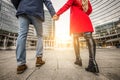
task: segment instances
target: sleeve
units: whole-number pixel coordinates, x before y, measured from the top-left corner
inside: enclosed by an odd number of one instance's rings
[[[16,9],[16,11],[18,7],[21,0],[11,0],[11,1],[13,5]]]
[[[88,0],[88,11],[85,13],[88,15],[90,15],[92,11],[92,7],[90,1]]]
[[[58,11],[56,14],[59,16],[60,15],[70,8],[73,3],[74,0],[68,0]]]
[[[52,17],[54,17],[52,16],[56,13],[51,1],[49,0],[43,0],[43,1],[45,5],[49,11]]]

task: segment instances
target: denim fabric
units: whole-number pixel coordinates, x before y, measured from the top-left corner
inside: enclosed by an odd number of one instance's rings
[[[44,14],[44,5],[45,5],[49,12],[52,17],[53,17],[53,16],[55,13],[54,7],[53,6],[51,0],[11,0],[13,4],[17,10],[16,16],[18,17],[19,15],[23,15],[24,14],[34,16],[40,18],[43,22],[45,17]]]
[[[43,51],[43,32],[42,25],[42,21],[36,17],[32,16],[25,15],[21,15],[18,17],[19,21],[19,28],[17,40],[16,45],[16,57],[18,66],[21,65],[25,64],[26,62],[26,44],[27,34],[29,29],[29,25],[31,22],[34,26],[37,34],[38,40],[36,50],[36,57],[42,57]]]

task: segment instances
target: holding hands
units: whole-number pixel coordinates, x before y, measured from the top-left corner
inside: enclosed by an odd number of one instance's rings
[[[56,13],[53,17],[53,21],[54,19],[55,21],[59,19],[59,17]]]

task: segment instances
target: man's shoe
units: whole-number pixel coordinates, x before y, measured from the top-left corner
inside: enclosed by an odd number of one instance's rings
[[[77,60],[73,63],[80,66],[82,66],[82,60],[80,59],[78,60]]]
[[[39,67],[43,65],[44,63],[45,65],[45,61],[43,61],[41,57],[37,57],[36,62],[36,67]]]
[[[17,74],[21,74],[22,73],[27,69],[27,65],[25,64],[23,65],[21,65],[17,67]]]

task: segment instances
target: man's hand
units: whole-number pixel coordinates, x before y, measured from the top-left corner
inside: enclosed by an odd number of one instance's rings
[[[58,20],[59,18],[59,16],[55,14],[53,17],[53,20]]]

